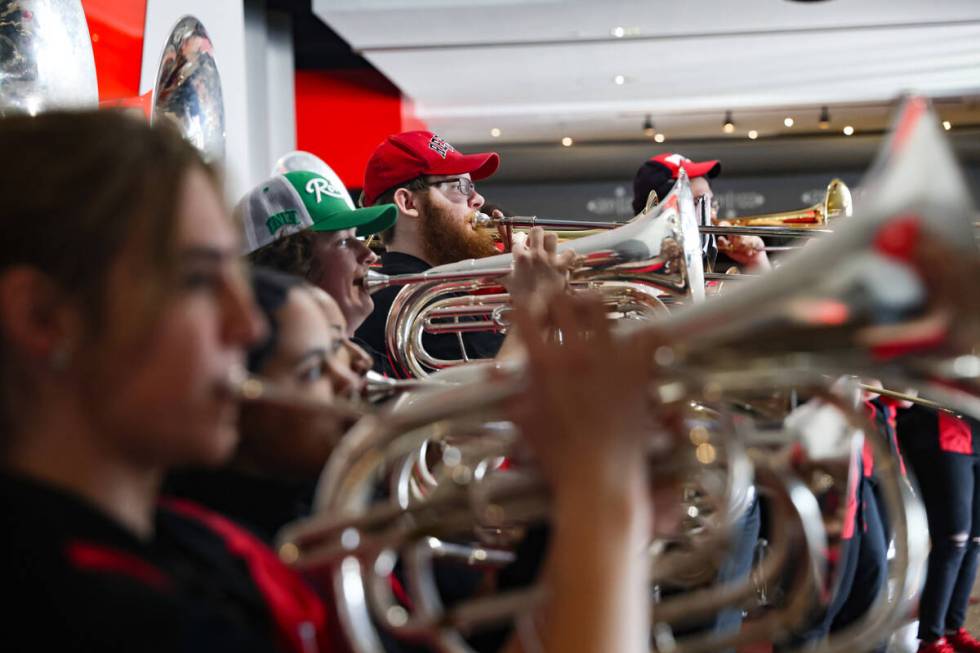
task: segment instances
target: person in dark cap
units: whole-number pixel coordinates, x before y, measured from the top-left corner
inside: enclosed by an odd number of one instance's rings
[[[721,163],[717,160],[696,162],[676,153],[663,153],[650,158],[638,169],[633,182],[634,195],[632,205],[634,214],[640,213],[646,205],[650,192],[655,191],[658,200],[662,200],[672,189],[681,169],[687,173],[695,201],[708,202],[711,212],[712,221],[717,223],[717,206],[708,180],[717,177],[721,171]],[[753,236],[738,236],[726,237],[722,236],[717,239],[718,248],[733,262],[747,269],[769,269],[770,265],[761,238]]]
[[[472,217],[484,207],[484,197],[477,191],[475,182],[491,176],[500,164],[497,153],[463,154],[437,135],[427,131],[411,131],[390,136],[375,149],[367,164],[361,202],[365,208],[390,203],[398,208],[398,221],[380,235],[387,250],[381,258],[380,272],[390,275],[421,273],[433,267],[473,258],[485,258],[499,253],[492,233],[475,225]],[[386,327],[392,304],[400,288],[390,287],[373,294],[375,309],[355,334],[372,349],[392,356],[387,350]],[[559,270],[562,259],[555,254],[557,240],[553,234],[544,234],[539,229],[528,237],[527,244],[513,249],[515,256],[532,255]],[[462,342],[469,359],[493,358],[500,352],[505,339],[500,334],[481,331],[463,334]],[[455,334],[427,334],[422,338],[426,351],[440,359],[461,359],[460,341]],[[529,299],[539,288],[512,289],[509,294],[515,304]],[[402,375],[404,370],[385,367],[383,360],[377,360],[375,370]]]
[[[652,190],[660,201],[672,190],[682,168],[688,174],[695,202],[709,202],[712,220],[717,220],[717,210],[708,180],[717,176],[722,169],[719,160],[695,162],[677,153],[664,153],[650,158],[638,170],[634,179],[633,211],[638,215],[645,207]],[[715,580],[719,584],[731,583],[748,576],[761,526],[760,506],[753,486],[750,499],[746,502],[747,506],[732,530],[731,551],[722,562]],[[748,268],[770,268],[761,238],[744,237],[718,238],[719,247],[733,262]],[[739,631],[742,619],[741,609],[721,610],[712,623],[702,623],[695,626],[698,631],[709,630],[720,636]],[[671,588],[664,588],[670,594]]]

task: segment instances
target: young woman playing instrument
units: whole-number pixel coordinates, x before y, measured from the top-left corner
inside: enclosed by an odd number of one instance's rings
[[[255,537],[217,515],[188,502],[159,502],[159,487],[169,467],[223,462],[236,448],[238,407],[227,389],[229,378],[264,332],[237,257],[240,247],[223,205],[214,173],[174,131],[114,112],[48,114],[0,120],[0,194],[4,199],[0,245],[0,531],[0,577],[17,595],[6,610],[5,642],[39,650],[246,651],[311,651],[331,648],[324,607]],[[543,325],[558,326],[566,335],[564,349],[539,337],[529,348],[533,384],[518,418],[537,434],[532,442],[555,489],[557,517],[548,577],[550,583],[544,639],[547,651],[638,651],[646,649],[646,585],[642,551],[649,513],[635,407],[642,405],[644,357],[627,355],[610,342],[601,305],[558,296],[540,316],[518,316],[534,339]],[[597,518],[582,521],[584,509]]]

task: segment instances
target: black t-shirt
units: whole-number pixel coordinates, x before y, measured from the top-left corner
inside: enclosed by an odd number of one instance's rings
[[[279,479],[259,476],[226,467],[217,469],[184,469],[172,474],[167,478],[164,488],[165,495],[188,499],[226,516],[249,530],[269,545],[273,545],[276,534],[287,524],[310,515],[317,481]]]
[[[406,376],[395,369],[387,349],[385,334],[387,321],[393,302],[402,287],[389,287],[372,295],[375,306],[372,313],[356,332],[356,337],[365,342],[372,351],[382,354],[375,357],[375,371],[401,376]],[[381,265],[378,271],[387,275],[414,274],[429,270],[432,266],[422,260],[408,254],[397,252],[386,252],[381,258]],[[493,358],[499,350],[504,338],[502,334],[487,332],[475,332],[462,335],[469,358],[474,359]],[[447,359],[460,359],[460,350],[459,341],[455,334],[424,334],[423,345],[429,353],[438,358]]]
[[[0,472],[0,578],[9,596],[0,626],[0,648],[5,651],[149,651],[283,651],[270,604],[249,569],[250,561],[232,553],[232,546],[245,547],[240,538],[220,534],[209,524],[176,506],[157,510],[154,538],[143,541],[96,507],[78,496],[21,476]]]
[[[959,418],[948,413],[916,404],[910,408],[898,411],[897,426],[898,438],[903,449],[910,452],[926,450],[975,455],[980,455],[980,421],[967,417]]]

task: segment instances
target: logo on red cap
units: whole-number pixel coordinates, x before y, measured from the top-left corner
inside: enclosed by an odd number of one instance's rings
[[[445,159],[449,151],[454,151],[454,149],[448,142],[433,134],[427,146]]]

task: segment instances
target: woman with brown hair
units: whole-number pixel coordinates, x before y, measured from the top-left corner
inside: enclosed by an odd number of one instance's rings
[[[167,469],[178,464],[217,464],[236,447],[238,406],[226,390],[227,381],[263,330],[238,259],[239,244],[222,201],[216,175],[176,132],[109,111],[6,119],[0,123],[0,196],[3,200],[0,246],[0,477],[0,577],[18,596],[5,611],[4,638],[41,650],[314,650],[323,637],[325,616],[319,601],[264,546],[230,523],[189,503],[158,504],[158,489]]]
[[[284,524],[310,515],[316,483],[332,449],[354,417],[331,408],[332,401],[358,395],[364,386],[364,375],[372,364],[371,358],[346,337],[346,321],[336,301],[323,290],[297,277],[258,267],[252,271],[252,285],[255,297],[268,326],[266,337],[248,351],[247,370],[296,399],[295,406],[267,402],[255,402],[242,406],[239,445],[230,463],[217,470],[209,467],[185,469],[169,477],[165,493],[188,498],[211,508],[245,526],[269,544]]]
[[[240,246],[223,205],[214,173],[176,133],[114,112],[58,113],[0,121],[0,231],[0,571],[0,579],[15,596],[4,611],[3,649],[79,651],[317,651],[332,647],[323,604],[258,539],[216,514],[184,501],[159,502],[159,487],[167,470],[178,465],[221,463],[237,446],[237,407],[227,382],[264,331],[238,260]],[[541,618],[546,651],[645,651],[648,607],[644,545],[651,505],[646,494],[644,392],[649,351],[611,340],[602,304],[558,295],[543,301],[537,314],[514,314],[527,336],[531,388],[515,411],[555,491],[556,521],[546,576],[550,595]],[[566,334],[561,347],[543,335],[556,327]],[[520,259],[517,268],[533,267],[535,261]]]

